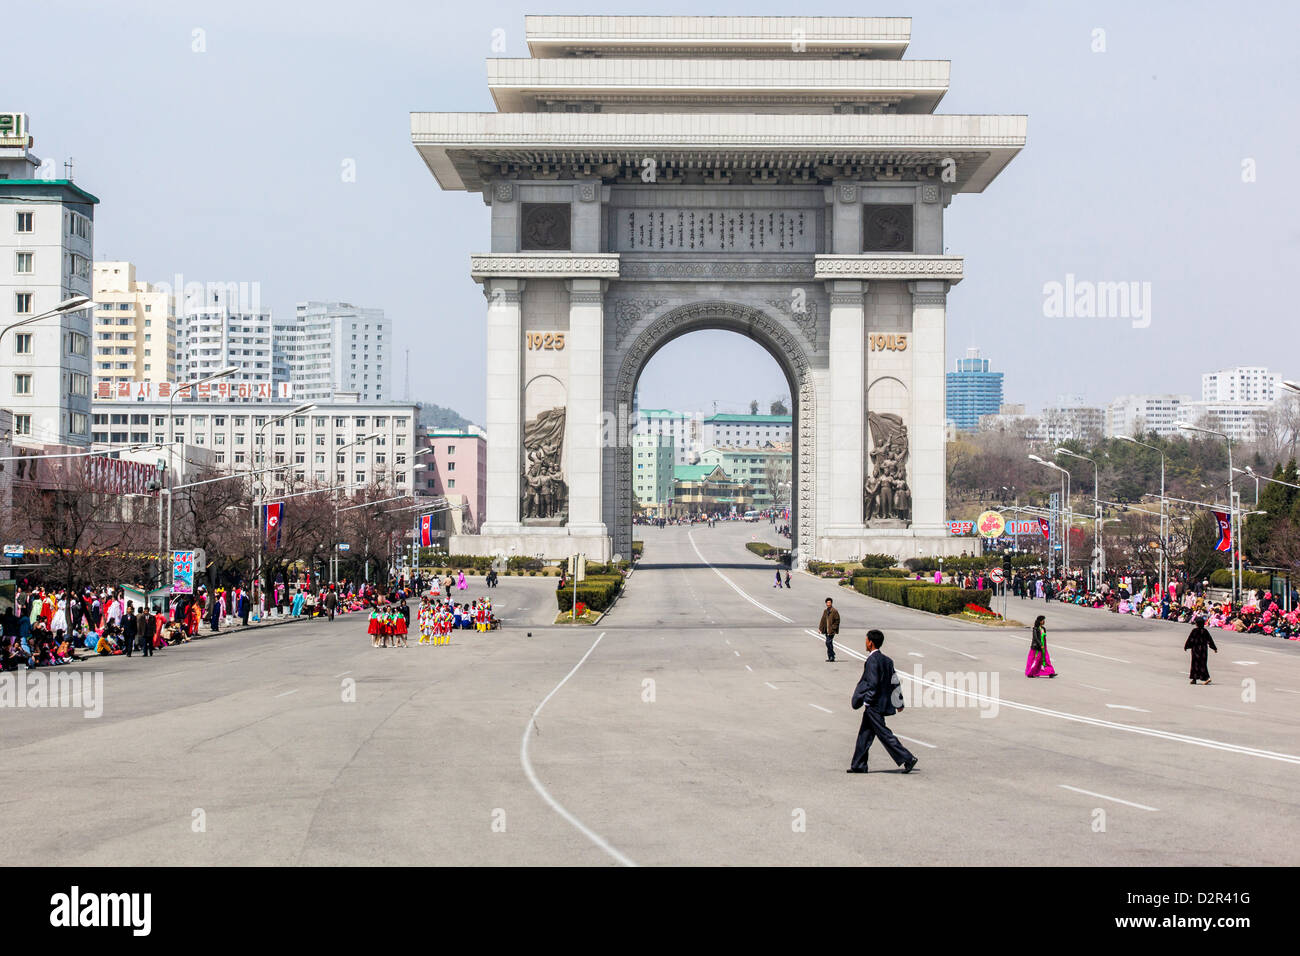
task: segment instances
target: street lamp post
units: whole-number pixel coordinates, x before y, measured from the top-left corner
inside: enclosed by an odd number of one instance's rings
[[[229,366],[219,371],[191,383],[187,383],[171,390],[168,405],[169,444],[167,477],[168,481],[166,552],[170,555],[172,544],[172,492],[175,449],[175,433],[174,402],[177,395],[182,391],[192,391],[196,386],[232,375],[240,370],[239,366]]]
[[[46,318],[78,311],[93,306],[93,302],[88,296],[76,295],[61,302],[52,309],[34,316],[29,317],[0,328],[0,340],[2,340],[5,333],[13,329],[29,325]]]
[[[1054,462],[1048,461],[1034,454],[1029,454],[1029,459],[1039,464],[1057,471],[1063,476],[1066,512],[1068,516],[1064,523],[1062,550],[1062,558],[1064,569],[1068,575],[1070,564],[1069,528],[1072,521],[1072,511],[1069,507],[1071,472]],[[1054,554],[1051,562],[1054,563]],[[1064,522],[1058,521],[1058,525]]]
[[[1234,487],[1231,438],[1225,433],[1199,426],[1186,422],[1179,421],[1174,424],[1181,430],[1199,432],[1222,437],[1227,445],[1228,465],[1228,486],[1230,509],[1230,533],[1232,537],[1231,571],[1232,575],[1232,598],[1234,605],[1237,601],[1240,589],[1240,547],[1238,509]]]
[[[1160,498],[1161,502],[1160,525],[1160,540],[1161,544],[1158,577],[1161,593],[1164,594],[1168,584],[1168,562],[1167,555],[1169,530],[1167,515],[1167,505],[1165,496],[1166,456],[1161,448],[1135,439],[1129,436],[1115,436],[1121,440],[1157,451],[1161,458],[1161,479]]]
[[[259,614],[263,611],[259,600],[260,577],[262,562],[262,555],[265,535],[257,535],[259,507],[265,500],[265,483],[262,476],[268,470],[260,466],[265,464],[265,456],[263,440],[266,428],[280,423],[292,417],[304,414],[316,408],[316,402],[300,404],[290,411],[274,418],[268,418],[257,430],[252,465],[255,467],[248,472],[249,476],[258,475],[254,490],[253,515],[253,529],[257,544],[254,560],[252,595],[253,602],[258,604]]]
[[[1105,575],[1105,557],[1101,531],[1102,526],[1101,515],[1101,506],[1099,496],[1099,469],[1096,461],[1061,447],[1054,449],[1056,454],[1076,458],[1094,464],[1094,575]]]
[[[337,456],[349,448],[367,443],[381,437],[380,433],[376,432],[350,443],[335,448],[336,460],[331,470],[334,505],[334,539],[331,543],[331,585],[337,585],[338,556],[339,518],[340,509],[337,496],[338,484],[338,465]]]

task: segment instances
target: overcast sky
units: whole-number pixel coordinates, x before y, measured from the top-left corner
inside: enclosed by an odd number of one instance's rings
[[[398,394],[403,393],[403,349],[411,349],[411,397],[448,405],[482,422],[485,301],[467,273],[469,253],[488,249],[488,211],[477,194],[442,193],[410,144],[409,111],[491,111],[484,66],[494,29],[504,29],[508,56],[526,56],[522,18],[529,13],[791,14],[790,4],[762,1],[646,7],[612,1],[547,4],[242,0],[42,0],[8,12],[4,109],[29,112],[37,156],[74,161],[77,183],[97,195],[96,257],[134,260],[143,280],[259,281],[263,303],[285,317],[300,299],[337,299],[386,310],[396,329]],[[820,15],[911,15],[909,58],[951,60],[951,86],[939,113],[1027,113],[1030,144],[983,194],[958,196],[946,212],[948,253],[966,256],[966,279],[949,295],[948,362],[976,344],[1006,376],[1006,400],[1038,407],[1071,393],[1098,404],[1124,392],[1199,392],[1199,372],[1235,364],[1263,364],[1294,377],[1295,302],[1300,232],[1294,171],[1300,152],[1296,101],[1300,3],[894,2],[879,9],[826,0],[796,12]],[[727,333],[696,333],[659,352],[640,383],[642,407],[728,408],[786,391],[775,364],[760,348]],[[1079,280],[1150,282],[1151,320],[1047,317],[1043,284]],[[1246,160],[1254,161],[1255,182],[1242,182]],[[347,161],[355,162],[355,183],[341,175]],[[1092,52],[1100,28],[1106,51]]]

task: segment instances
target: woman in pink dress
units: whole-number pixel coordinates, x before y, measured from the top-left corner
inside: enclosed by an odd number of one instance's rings
[[[1045,628],[1045,615],[1039,615],[1034,622],[1032,630],[1031,646],[1025,670],[1026,677],[1034,677],[1045,676],[1053,679],[1057,675],[1051,663],[1047,648]]]

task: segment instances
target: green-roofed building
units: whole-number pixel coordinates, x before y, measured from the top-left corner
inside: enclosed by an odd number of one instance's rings
[[[749,485],[745,482],[732,479],[719,465],[687,465],[674,467],[674,489],[670,514],[679,516],[733,512],[742,513],[754,508],[753,495]]]

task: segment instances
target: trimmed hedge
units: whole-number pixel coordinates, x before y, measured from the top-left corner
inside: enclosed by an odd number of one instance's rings
[[[1242,571],[1242,586],[1247,589],[1254,590],[1269,590],[1272,584],[1272,580],[1269,574],[1261,572]],[[1209,577],[1210,585],[1219,588],[1232,588],[1232,578],[1231,569],[1224,568],[1213,571]]]
[[[746,547],[750,552],[764,558],[772,557],[779,549],[772,545],[762,542],[747,542]]]
[[[890,568],[866,568],[859,570],[854,570],[851,575],[853,579],[866,578],[908,579],[912,577],[912,573],[902,568],[888,567]]]
[[[989,589],[978,590],[936,585],[928,581],[910,581],[886,578],[854,578],[853,583],[854,588],[867,596],[899,605],[938,614],[949,614],[960,613],[969,602],[989,608],[993,592]]]
[[[576,587],[577,600],[586,605],[589,610],[601,612],[609,609],[624,583],[621,575],[589,575]],[[575,589],[571,586],[556,589],[558,610],[563,611],[572,611]]]
[[[889,554],[878,553],[876,554],[867,554],[862,556],[860,563],[864,568],[871,569],[891,569],[895,568],[898,562],[894,556]]]
[[[992,593],[989,589],[983,591],[941,586],[937,587],[909,589],[906,595],[907,606],[932,613],[946,615],[959,613],[964,610],[967,604],[976,604],[987,609],[990,605]]]

